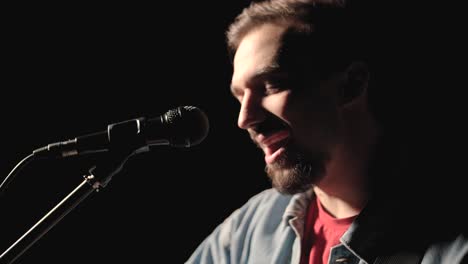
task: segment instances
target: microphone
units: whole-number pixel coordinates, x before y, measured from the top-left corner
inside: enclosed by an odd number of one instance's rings
[[[180,106],[161,115],[154,118],[149,118],[142,117],[111,124],[108,125],[107,130],[81,136],[68,140],[49,144],[33,151],[34,156],[45,157],[66,157],[108,151],[114,149],[134,149],[139,153],[149,151],[151,146],[157,146],[166,145],[178,148],[187,148],[200,144],[206,137],[209,130],[209,122],[207,117],[203,111],[196,107],[192,106]]]

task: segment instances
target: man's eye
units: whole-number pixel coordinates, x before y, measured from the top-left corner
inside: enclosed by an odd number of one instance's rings
[[[284,90],[288,88],[288,83],[286,79],[276,79],[274,80],[270,80],[266,81],[264,85],[265,93],[267,95],[274,94]]]
[[[282,90],[279,85],[278,85],[269,84],[265,85],[265,94],[268,95],[274,94],[277,93]]]

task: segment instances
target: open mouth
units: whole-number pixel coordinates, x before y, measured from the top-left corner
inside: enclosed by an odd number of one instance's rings
[[[285,148],[290,138],[290,131],[287,129],[281,129],[283,130],[278,130],[266,135],[262,134],[258,134],[256,137],[256,141],[259,143],[265,154],[265,162],[268,164],[275,162],[278,158],[285,150]]]
[[[282,120],[273,115],[268,118],[249,131],[252,138],[263,151],[265,155],[265,162],[268,164],[275,162],[281,155],[285,150],[285,148],[289,141],[292,135],[289,125]]]

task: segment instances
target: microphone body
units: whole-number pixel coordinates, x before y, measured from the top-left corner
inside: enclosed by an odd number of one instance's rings
[[[149,151],[149,147],[165,145],[178,148],[186,148],[194,146],[200,143],[207,136],[209,128],[209,124],[207,116],[199,108],[192,106],[180,106],[154,118],[149,118],[142,117],[111,124],[108,125],[107,130],[80,136],[69,140],[52,143],[33,151],[33,155],[41,157],[64,157],[109,151],[113,149],[126,149],[134,150],[141,152]]]

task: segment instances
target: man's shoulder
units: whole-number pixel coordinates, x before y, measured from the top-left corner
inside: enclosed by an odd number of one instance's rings
[[[308,200],[310,197],[310,192],[302,193],[291,195],[283,194],[272,188],[271,189],[267,189],[253,196],[241,207],[235,211],[231,217],[237,227],[243,226],[263,224],[268,225],[285,221],[296,216],[301,216],[305,211],[308,204]]]
[[[273,204],[288,202],[292,199],[293,195],[288,195],[282,194],[275,189],[274,188],[270,188],[262,191],[259,193],[251,197],[244,206],[257,206]]]
[[[290,208],[297,204],[297,196],[302,197],[302,194],[292,195],[285,195],[280,193],[274,189],[266,189],[254,195],[228,217],[218,226],[210,236],[206,238],[191,257],[186,263],[224,263],[225,259],[230,259],[234,263],[244,263],[247,257],[251,263],[272,263],[269,261],[273,257],[284,259],[290,259],[290,249],[295,240],[294,230],[289,224]],[[278,261],[277,263],[284,263],[284,261]],[[251,255],[249,252],[255,252]]]
[[[277,211],[275,213],[284,212],[293,197],[292,195],[285,195],[272,188],[264,190],[257,194],[253,196],[237,210],[239,214],[246,215],[255,215],[264,214],[272,210]]]

